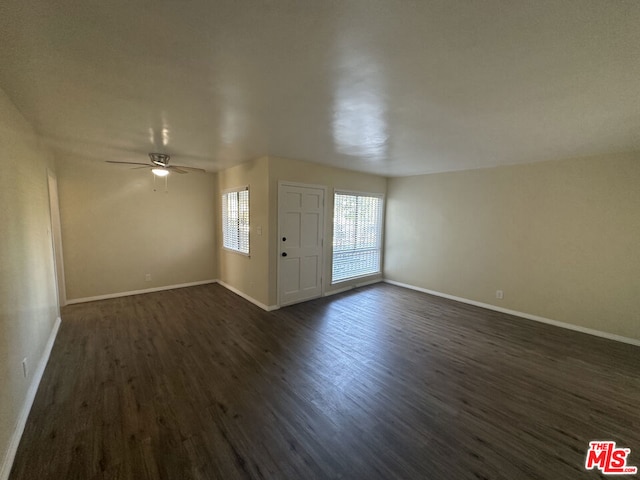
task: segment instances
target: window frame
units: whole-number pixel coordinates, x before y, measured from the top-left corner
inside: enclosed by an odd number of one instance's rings
[[[378,275],[382,274],[383,259],[384,229],[385,203],[385,193],[379,193],[349,190],[334,189],[333,196],[332,240],[331,245],[331,285],[334,285],[346,282]],[[379,259],[377,271],[335,280],[333,277],[335,248],[334,250],[335,232],[336,208],[336,195],[346,195],[358,197],[366,197],[377,198],[380,200],[379,211],[379,222],[376,234],[377,243],[377,247],[373,248],[360,249],[360,251],[379,251]],[[358,249],[354,249],[353,252],[358,252]]]
[[[226,251],[249,257],[251,252],[250,243],[250,227],[251,211],[250,202],[251,198],[249,185],[242,186],[225,189],[223,190],[220,198],[221,202],[220,212],[221,216],[222,249]],[[247,252],[225,245],[225,232],[227,225],[225,221],[225,202],[229,202],[224,198],[233,192],[238,194],[238,222],[237,231],[238,245],[240,242],[241,227],[240,222],[240,198],[239,193],[246,191],[247,193],[247,234]]]

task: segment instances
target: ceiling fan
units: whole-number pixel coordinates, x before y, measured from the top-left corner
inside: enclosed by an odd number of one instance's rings
[[[190,167],[169,165],[170,155],[159,153],[149,153],[150,160],[150,164],[137,162],[124,162],[107,160],[106,162],[109,163],[129,165],[139,165],[133,168],[151,168],[152,173],[157,176],[163,177],[167,176],[171,171],[180,174],[185,174],[191,172],[196,172],[205,173],[204,169]]]

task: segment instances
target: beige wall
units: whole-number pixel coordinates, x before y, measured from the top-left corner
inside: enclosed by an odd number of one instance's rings
[[[462,172],[390,179],[386,220],[385,278],[440,292],[623,336],[640,339],[640,153],[605,157],[578,159]],[[504,289],[504,300],[496,300],[496,289]]]
[[[0,176],[0,404],[0,470],[4,462],[11,436],[15,430],[20,412],[25,402],[27,391],[59,312],[56,295],[47,181],[47,168],[54,169],[50,154],[40,147],[33,131],[2,90],[0,90],[0,165],[2,169]],[[28,378],[23,378],[22,361],[26,356],[29,367]]]
[[[368,279],[361,279],[330,285],[333,226],[333,197],[334,189],[373,193],[386,194],[388,180],[384,177],[330,167],[312,163],[273,157],[269,157],[269,204],[270,220],[269,253],[269,274],[268,291],[270,306],[278,303],[277,285],[278,237],[278,181],[285,181],[326,186],[327,190],[324,238],[324,272],[325,292],[335,291],[368,280],[373,280],[382,276],[373,276]]]
[[[154,190],[154,176],[146,169],[138,170],[102,162],[58,155],[58,176],[67,295],[68,300],[216,279],[215,234],[216,219],[215,200],[215,175],[191,173],[186,175],[170,174],[168,182],[168,190],[165,194],[164,180],[158,179]],[[151,274],[152,281],[144,281],[147,273]]]
[[[250,218],[250,252],[249,256],[222,249],[222,236],[220,214],[216,232],[218,237],[219,267],[219,279],[227,284],[265,305],[269,305],[268,290],[268,271],[269,267],[268,250],[269,229],[268,192],[268,160],[266,156],[223,171],[218,173],[218,180],[216,206],[217,210],[221,212],[221,194],[226,189],[249,186]],[[257,235],[261,228],[263,235]]]

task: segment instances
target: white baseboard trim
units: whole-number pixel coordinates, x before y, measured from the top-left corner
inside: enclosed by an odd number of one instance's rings
[[[143,294],[175,289],[195,286],[216,283],[219,281],[211,278],[211,280],[206,280],[173,285],[152,288],[132,291],[123,292],[73,299],[67,299],[66,304],[68,305],[95,301],[122,297]]]
[[[11,470],[24,429],[39,386],[59,329],[61,322],[61,318],[57,317],[44,349],[44,350],[33,376],[31,383],[27,391],[26,397],[10,440],[9,446],[1,466],[0,467],[0,480],[8,480]]]
[[[377,278],[372,280],[356,283],[345,287],[324,292],[323,297],[325,297],[345,292],[353,289],[370,285],[378,283],[385,281],[381,278]]]
[[[234,287],[220,280],[217,280],[217,283],[234,293],[257,306],[262,309],[266,311],[272,311],[276,310],[280,308],[278,305],[274,305],[268,306],[258,301],[252,297],[248,295]]]
[[[401,287],[410,289],[464,303],[492,310],[551,325],[579,332],[612,340],[637,346],[640,346],[640,340],[581,326],[555,320],[535,315],[508,309],[489,304],[447,294],[387,279],[383,282]]]

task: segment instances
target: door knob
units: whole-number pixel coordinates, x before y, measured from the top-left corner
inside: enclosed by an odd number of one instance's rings
[[[288,256],[287,255],[287,253],[286,252],[282,252],[281,256],[284,257]]]

